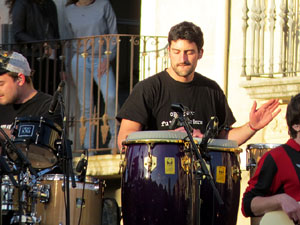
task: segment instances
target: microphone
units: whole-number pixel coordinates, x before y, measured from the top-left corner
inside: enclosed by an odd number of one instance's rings
[[[65,82],[62,80],[59,84],[57,89],[53,96],[52,100],[50,104],[49,111],[48,110],[49,114],[54,114],[54,112],[57,106],[59,97],[60,96],[63,89],[65,85]]]
[[[171,122],[169,126],[169,129],[172,130],[176,129],[178,125],[178,120],[179,118],[177,113],[174,113],[174,117]]]
[[[203,145],[207,145],[208,140],[214,137],[216,133],[218,130],[218,118],[213,116],[210,120],[208,124],[208,127],[204,134],[200,145],[205,146]]]
[[[87,159],[86,161],[85,156],[86,155],[82,154],[80,159],[77,164],[76,168],[76,172],[80,173],[81,172],[82,172],[84,168],[87,164]]]
[[[193,130],[193,129],[191,125],[191,121],[189,117],[191,116],[191,113],[188,107],[185,106],[180,103],[175,103],[171,104],[171,109],[173,109],[176,113],[176,117],[175,115],[169,127],[170,129],[175,128],[178,126],[184,126],[182,125],[183,121],[182,121],[183,119],[186,123],[188,129],[191,133]],[[179,125],[178,123],[178,119],[180,123]]]
[[[172,105],[171,103],[171,107],[174,111],[175,109],[175,112],[181,112],[182,113],[186,111],[186,106],[185,108],[182,104],[178,103],[173,103]]]

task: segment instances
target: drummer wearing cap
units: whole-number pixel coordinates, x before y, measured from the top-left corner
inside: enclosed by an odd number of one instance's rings
[[[53,115],[50,115],[48,111],[50,104],[52,100],[52,96],[49,95],[36,90],[33,86],[31,77],[33,73],[26,58],[22,55],[16,52],[0,50],[0,121],[0,126],[9,134],[12,125],[16,117],[45,117],[60,125],[62,124],[62,117],[58,106]]]

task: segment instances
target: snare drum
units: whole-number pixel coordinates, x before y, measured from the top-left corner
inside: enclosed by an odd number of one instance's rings
[[[70,225],[101,225],[102,206],[103,188],[102,182],[97,179],[90,177],[86,177],[85,185],[83,182],[79,182],[77,177],[75,177],[76,181],[76,188],[72,188],[70,179]],[[65,212],[65,197],[64,176],[61,174],[46,174],[41,180],[42,185],[50,186],[50,197],[48,202],[43,203],[39,202],[37,205],[37,217],[41,216],[41,220],[40,225],[54,225],[58,224],[65,225],[66,223]]]
[[[15,145],[20,149],[31,164],[33,168],[40,169],[51,167],[55,165],[58,161],[58,153],[56,147],[56,141],[61,138],[61,128],[56,124],[49,120],[42,117],[38,118],[34,117],[19,117],[21,118],[16,118],[13,127],[13,131],[12,140]],[[8,155],[12,161],[16,161],[17,157],[16,153],[9,149],[8,150]]]
[[[125,157],[123,162],[124,172],[122,175],[122,201],[123,221],[124,225],[169,225],[173,224],[186,225],[196,225],[197,218],[199,214],[196,210],[196,192],[197,188],[194,173],[194,160],[191,153],[190,144],[186,138],[186,134],[182,132],[170,131],[143,131],[131,133],[123,143],[126,150]],[[225,206],[220,207],[214,197],[211,188],[205,180],[201,186],[201,224],[235,224],[239,202],[240,184],[240,175],[237,144],[226,140],[215,140],[213,145],[209,146],[211,159],[210,169]]]

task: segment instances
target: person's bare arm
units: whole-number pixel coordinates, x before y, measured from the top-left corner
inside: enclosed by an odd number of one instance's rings
[[[244,125],[243,126],[234,128],[225,133],[220,134],[220,138],[223,138],[237,141],[238,145],[240,145],[244,143],[253,136],[256,132],[257,131],[263,128],[269,124],[279,113],[281,111],[278,107],[280,102],[276,99],[271,99],[262,105],[260,108],[256,109],[258,103],[254,102],[250,112],[249,118],[249,122]]]
[[[300,204],[294,199],[288,195],[284,193],[283,194],[279,194],[267,197],[262,197],[258,196],[252,199],[251,204],[251,210],[256,216],[260,216],[266,213],[271,211],[282,210],[288,215],[291,220],[296,221],[300,221]]]
[[[127,137],[130,133],[142,130],[142,124],[141,124],[137,122],[126,119],[122,119],[120,126],[120,127],[118,135],[118,146],[121,151],[122,147],[122,143]]]

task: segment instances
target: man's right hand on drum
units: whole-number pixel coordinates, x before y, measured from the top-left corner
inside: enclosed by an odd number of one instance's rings
[[[201,129],[193,129],[193,131],[192,136],[195,137],[202,138],[203,136],[203,135],[200,130]],[[185,128],[183,127],[179,127],[175,129],[173,130],[175,131],[186,132]]]

